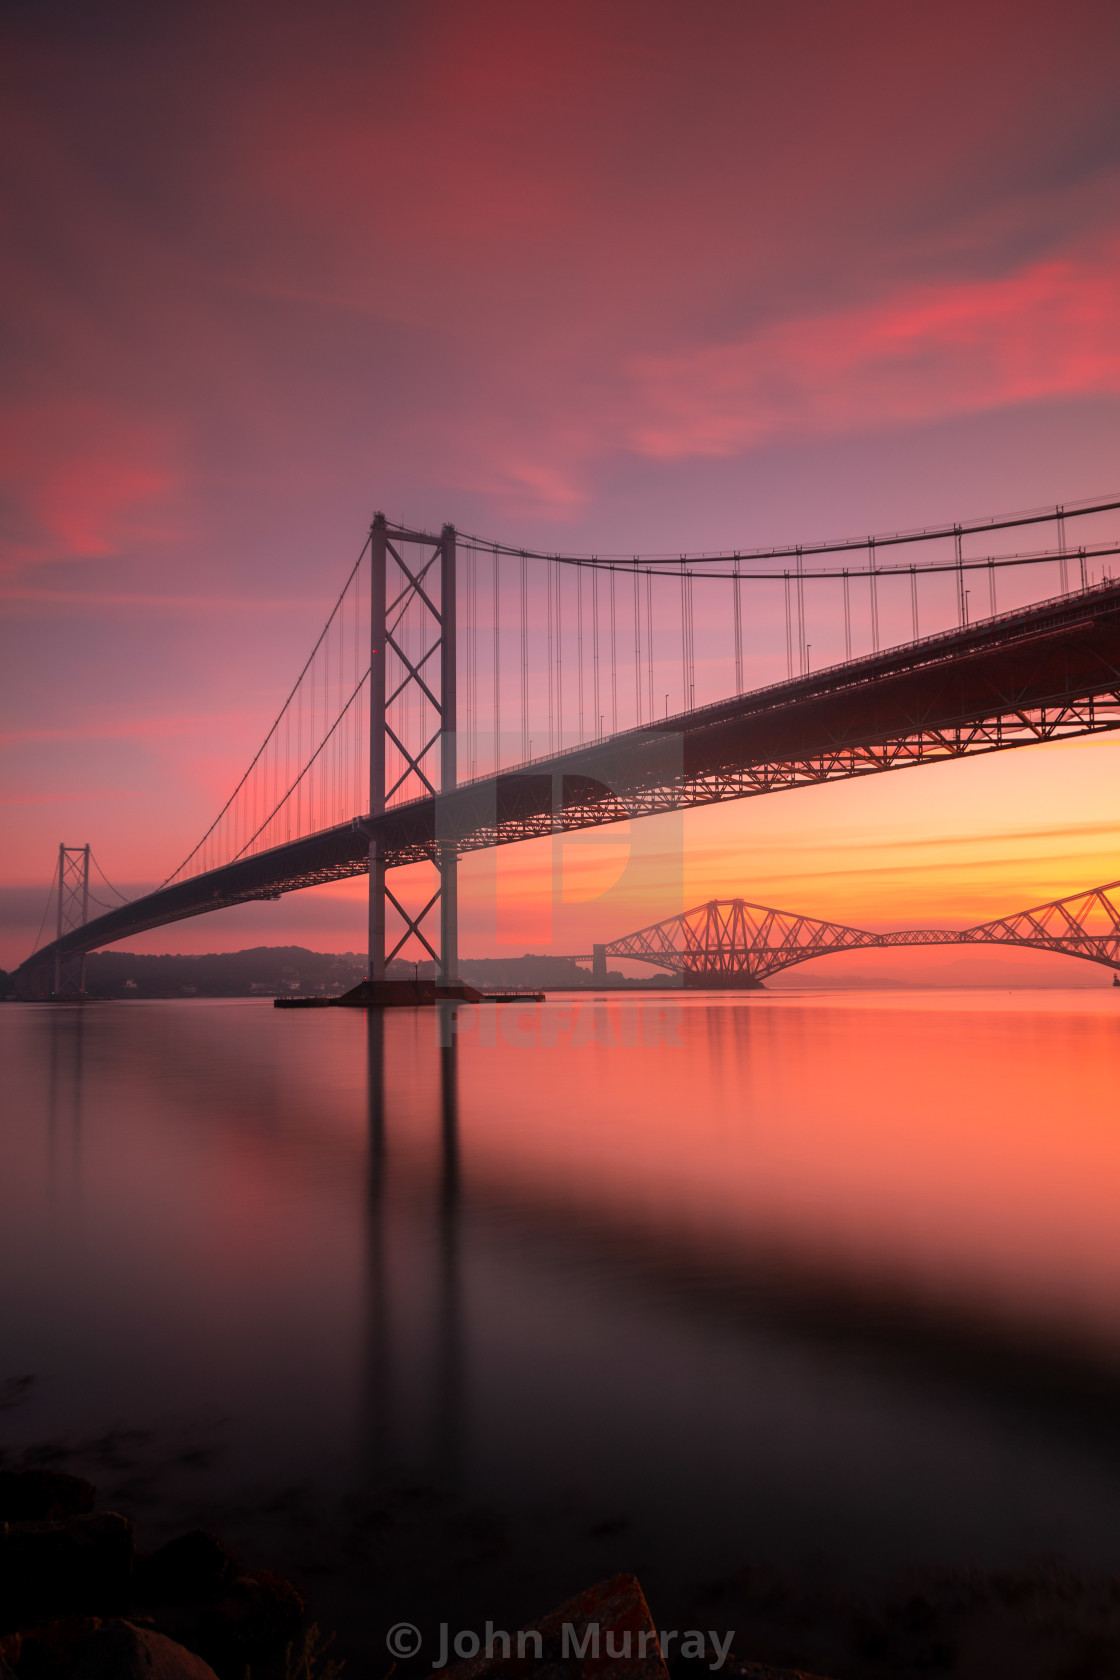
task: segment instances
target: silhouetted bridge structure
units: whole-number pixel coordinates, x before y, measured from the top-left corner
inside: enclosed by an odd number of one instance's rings
[[[872,932],[751,903],[742,899],[712,901],[594,948],[592,955],[575,959],[592,963],[592,979],[606,982],[608,959],[646,962],[676,974],[683,985],[707,989],[754,988],[776,973],[822,956],[854,951],[954,945],[1005,945],[1076,957],[1120,971],[1120,882],[1115,882],[961,930],[919,929]]]
[[[445,984],[457,981],[457,859],[482,849],[727,801],[1113,730],[1120,726],[1120,590],[1102,564],[1120,548],[1112,538],[1069,550],[1065,521],[1115,511],[1115,500],[877,538],[729,555],[632,560],[534,554],[443,531],[437,536],[389,525],[379,514],[310,658],[245,775],[202,840],[158,889],[87,919],[88,876],[77,885],[62,849],[56,938],[24,963],[18,977],[25,992],[60,991],[64,964],[90,950],[204,912],[368,873],[370,977],[381,980],[387,961],[403,952],[437,960]],[[697,581],[719,596],[708,642],[727,627],[735,693],[698,704],[693,600]],[[1023,555],[966,554],[966,545],[995,531],[1052,523],[1057,544]],[[1059,593],[998,613],[997,579],[1027,576],[1058,584]],[[388,885],[386,872],[422,862],[434,867],[432,882],[411,905]],[[920,637],[918,588],[940,591],[956,624]],[[960,942],[980,934],[881,936],[845,930],[857,944]],[[813,672],[809,654],[843,623],[843,659]],[[883,554],[903,543],[934,545],[929,563],[897,565]],[[887,610],[908,615],[911,639],[880,648]],[[783,601],[785,678],[748,685],[748,660],[765,672],[780,656]],[[833,603],[810,642],[809,586]],[[978,621],[969,613],[970,584],[986,583],[989,613]],[[701,658],[700,675],[711,685],[713,660]],[[871,640],[870,649],[853,654],[853,636]],[[680,656],[666,654],[666,624]],[[862,548],[866,566],[847,563]]]

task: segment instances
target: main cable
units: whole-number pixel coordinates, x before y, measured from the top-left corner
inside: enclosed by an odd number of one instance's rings
[[[1004,516],[875,534],[871,540],[879,547],[954,538],[956,533],[971,535],[1044,523],[1059,523],[1063,547],[1065,520],[1120,509],[1120,496],[1105,499],[1093,498],[1074,504],[1056,504],[1024,510]],[[793,558],[799,547],[803,554],[837,553],[867,548],[869,538],[864,536],[752,549],[701,551],[683,556],[690,563],[716,560]],[[627,570],[634,563],[662,568],[678,566],[681,554],[638,556],[565,555],[561,553],[509,548],[502,551],[570,565],[617,565]],[[491,540],[464,536],[464,540],[491,547]]]
[[[160,884],[160,889],[178,876],[213,836],[255,768],[292,701],[297,695],[337,612],[359,569],[372,539],[368,535],[321,632],[296,681],[276,716],[263,742],[227,801],[200,840],[179,866]]]

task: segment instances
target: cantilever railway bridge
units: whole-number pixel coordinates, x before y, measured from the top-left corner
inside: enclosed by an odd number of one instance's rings
[[[609,958],[646,962],[676,974],[683,985],[710,988],[754,987],[778,972],[822,956],[856,950],[930,946],[1000,944],[1073,956],[1120,971],[1120,881],[961,930],[919,929],[872,932],[759,905],[740,899],[712,901],[594,948],[593,954],[575,960],[592,963],[593,979],[605,980]]]
[[[203,837],[159,888],[88,919],[89,878],[74,886],[74,848],[61,848],[56,938],[23,963],[18,979],[25,992],[59,994],[70,958],[143,931],[220,908],[368,872],[370,978],[398,953],[436,958],[446,982],[457,978],[457,862],[464,853],[530,838],[1114,729],[1120,726],[1120,587],[1105,564],[1120,548],[1110,528],[1120,503],[1113,499],[886,536],[721,555],[613,558],[537,554],[463,536],[448,525],[437,536],[390,524],[379,514],[310,656],[241,781]],[[389,883],[391,870],[427,863],[431,885],[413,902]],[[1005,532],[1042,529],[1045,546],[1007,553]],[[863,945],[892,939],[848,930]],[[931,934],[909,942],[940,943],[957,936]],[[1091,539],[1072,547],[1069,523]]]

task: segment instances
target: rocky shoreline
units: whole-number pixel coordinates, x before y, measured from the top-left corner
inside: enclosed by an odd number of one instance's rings
[[[48,1468],[0,1469],[0,1680],[338,1680],[343,1666],[308,1615],[306,1597],[292,1581],[271,1569],[247,1570],[221,1539],[205,1529],[189,1530],[149,1552],[136,1547],[134,1525],[118,1512],[98,1511],[95,1485],[80,1476]],[[488,1680],[499,1673],[513,1680],[671,1680],[658,1648],[656,1628],[637,1579],[623,1574],[593,1587],[528,1626],[540,1634],[539,1651],[524,1658],[481,1655],[443,1667],[443,1680]],[[576,1657],[568,1651],[566,1629],[574,1629],[580,1641],[591,1626],[627,1646],[627,1658]],[[733,1660],[723,1672],[734,1680],[813,1680],[813,1676]],[[712,1651],[703,1652],[699,1671],[706,1671]]]
[[[286,1523],[301,1535],[300,1545],[272,1545],[272,1559],[293,1574],[248,1566],[209,1528],[190,1526],[193,1501],[178,1506],[178,1520],[148,1521],[122,1481],[109,1496],[165,1542],[145,1550],[129,1517],[99,1508],[94,1482],[45,1464],[0,1469],[0,1680],[340,1680],[422,1680],[639,1680],[710,1680],[713,1654],[691,1655],[677,1643],[665,1665],[652,1647],[644,1663],[575,1661],[556,1648],[556,1627],[565,1620],[642,1630],[655,1626],[636,1578],[614,1575],[528,1626],[544,1632],[543,1661],[451,1662],[433,1670],[433,1638],[417,1658],[394,1663],[386,1650],[386,1632],[399,1604],[420,1622],[429,1610],[457,1626],[483,1626],[479,1605],[500,1605],[533,1534],[481,1518],[420,1489],[387,1490],[349,1507],[349,1520],[338,1530],[303,1504],[269,1499],[267,1527],[237,1519],[237,1505],[193,1506],[199,1520],[238,1535],[245,1556],[260,1556]],[[992,1573],[973,1569],[925,1572],[868,1597],[821,1584],[813,1589],[761,1563],[678,1590],[659,1576],[655,1604],[679,1627],[737,1629],[717,1680],[796,1680],[803,1668],[841,1680],[919,1680],[930,1673],[976,1680],[1108,1680],[1120,1674],[1120,1576],[1088,1577],[1050,1561],[1018,1572]],[[561,1596],[565,1578],[596,1579],[590,1554],[518,1577],[515,1595],[527,1609]],[[643,1555],[641,1545],[604,1543],[603,1574]],[[316,1616],[339,1634],[322,1636]],[[628,1531],[622,1520],[598,1529]],[[314,1582],[312,1605],[302,1583]]]
[[[84,1478],[50,1469],[0,1470],[0,1680],[140,1680],[243,1680],[248,1671],[259,1680],[329,1680],[337,1670],[323,1654],[317,1628],[306,1623],[306,1598],[290,1580],[270,1570],[247,1570],[217,1537],[201,1529],[186,1533],[147,1553],[136,1548],[133,1524],[119,1513],[96,1510],[96,1488]]]

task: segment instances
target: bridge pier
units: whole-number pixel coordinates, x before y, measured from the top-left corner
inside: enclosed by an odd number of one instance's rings
[[[385,979],[385,868],[381,840],[377,836],[369,842],[368,916],[368,978],[372,981],[379,982]]]
[[[60,842],[57,875],[57,932],[54,951],[52,1000],[80,1001],[85,999],[86,954],[83,950],[77,958],[64,959],[62,942],[65,935],[83,927],[88,920],[89,891],[90,845],[71,847]],[[76,989],[72,983],[74,961],[78,964]]]
[[[457,785],[457,691],[456,534],[453,526],[445,525],[441,532],[440,665],[440,786],[442,796],[450,793]],[[439,848],[440,895],[440,985],[448,987],[458,985],[458,944],[457,847],[453,840],[442,839]]]
[[[387,524],[383,514],[376,514],[370,532],[371,584],[369,747],[369,808],[372,820],[385,812],[386,724],[386,594]],[[368,859],[368,980],[375,985],[385,979],[385,933],[386,919],[384,845],[380,834],[370,836]]]
[[[439,901],[438,979],[433,993],[461,995],[458,950],[457,846],[454,837],[440,834],[440,803],[457,785],[456,535],[453,526],[445,525],[438,542],[440,589],[438,610],[420,585],[426,566],[414,576],[400,552],[407,534],[394,532],[393,546],[384,514],[376,514],[370,529],[371,583],[370,672],[369,807],[371,824],[386,813],[387,741],[391,738],[419,772],[424,750],[414,760],[389,728],[387,658],[391,647],[407,665],[401,645],[393,639],[387,585],[387,566],[390,555],[434,620],[439,632],[440,673],[438,702],[425,684],[424,692],[436,708],[439,726],[439,794],[436,798],[434,861],[439,873],[439,891],[413,921],[387,887],[384,839],[376,828],[368,830],[368,976],[359,1001],[365,1005],[400,1003],[401,983],[387,980],[386,924],[388,903],[404,916],[406,931],[389,955],[393,956],[414,935],[433,958],[436,954],[421,926]],[[423,539],[431,557],[432,538]],[[391,610],[400,613],[400,596]],[[414,679],[419,670],[409,668]]]

